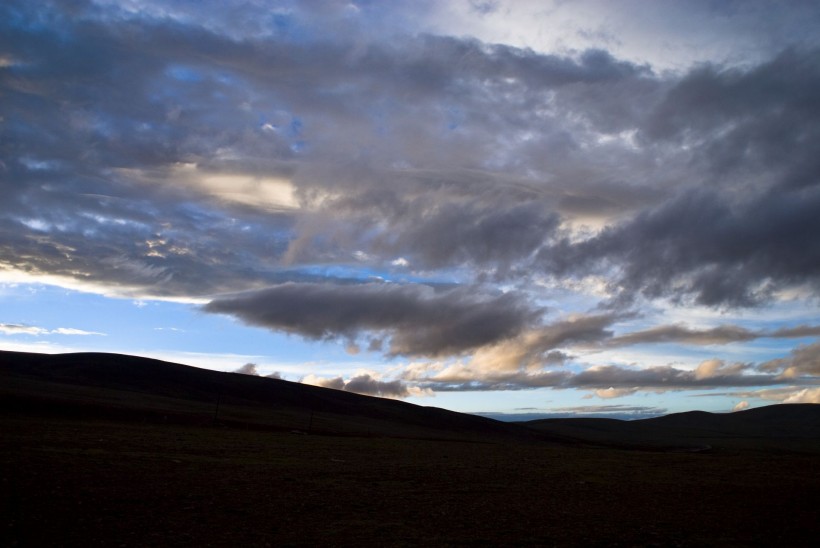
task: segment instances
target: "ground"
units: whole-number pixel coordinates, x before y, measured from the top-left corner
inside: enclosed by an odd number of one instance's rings
[[[2,485],[5,546],[125,546],[474,545],[653,545],[657,546],[752,545],[810,546],[819,536],[820,481],[817,453],[745,449],[691,453],[628,450],[541,442],[476,442],[308,434],[211,425],[145,424],[82,418],[37,417],[9,414],[2,415]]]

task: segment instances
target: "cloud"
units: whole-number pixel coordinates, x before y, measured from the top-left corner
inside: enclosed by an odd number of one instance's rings
[[[352,352],[368,351],[409,358],[397,386],[372,374],[318,380],[330,386],[397,394],[414,387],[447,390],[512,390],[540,387],[586,390],[603,398],[649,391],[812,383],[819,373],[817,343],[798,347],[788,356],[754,365],[715,358],[690,369],[657,361],[631,366],[585,363],[583,353],[642,344],[725,345],[820,336],[817,325],[771,328],[653,323],[637,332],[619,333],[617,322],[647,313],[660,299],[685,315],[691,303],[724,309],[770,305],[788,290],[801,291],[811,303],[820,289],[820,163],[819,52],[815,29],[820,10],[808,3],[783,11],[759,4],[742,13],[699,3],[684,10],[667,6],[647,16],[658,23],[647,35],[674,27],[675,47],[653,48],[630,32],[631,47],[609,27],[557,29],[555,36],[577,35],[558,49],[506,45],[498,33],[538,26],[573,20],[574,6],[555,5],[548,22],[517,3],[418,4],[413,2],[272,4],[132,2],[9,2],[0,5],[1,174],[14,184],[0,185],[0,276],[42,282],[113,296],[204,304],[204,311],[231,315],[248,324],[315,340],[338,339]],[[103,335],[94,331],[1,324],[3,334]],[[700,44],[749,46],[701,59],[712,46],[689,47],[694,35]],[[688,56],[683,64],[659,65],[657,49]],[[595,11],[623,22],[624,16],[598,4]]]
[[[738,326],[728,324],[706,329],[697,329],[681,324],[661,325],[638,331],[628,333],[610,338],[602,342],[602,346],[609,347],[617,347],[644,344],[658,344],[667,343],[697,345],[716,345],[750,341],[761,338],[768,338],[781,339],[815,337],[820,335],[820,326],[810,325],[803,325],[787,328],[781,328],[774,330],[752,330]]]
[[[752,391],[731,393],[732,396],[744,398],[757,398],[768,401],[774,401],[780,403],[820,403],[820,387],[812,387],[802,388],[794,386],[786,386],[788,387],[764,389]]]
[[[73,328],[59,328],[50,330],[41,327],[18,324],[14,324],[0,323],[0,332],[9,335],[21,334],[39,336],[52,334],[74,336],[88,336],[92,335],[101,336],[105,336],[105,333],[89,331]]]
[[[783,400],[783,403],[805,403],[820,404],[820,386],[815,388],[806,388],[790,395]]]
[[[257,369],[257,364],[248,362],[242,366],[231,372],[246,375],[255,376],[259,376],[259,373]]]
[[[35,274],[56,276],[126,294],[172,298],[211,295],[280,283],[277,272],[288,264],[349,261],[357,250],[384,267],[400,259],[424,269],[468,267],[476,277],[522,280],[535,267],[559,277],[597,269],[616,274],[611,289],[628,294],[690,296],[708,305],[747,305],[767,300],[776,287],[816,283],[817,246],[799,235],[816,233],[817,163],[808,151],[818,138],[817,110],[810,99],[818,78],[816,50],[793,48],[769,61],[742,69],[704,65],[681,75],[653,73],[649,67],[615,58],[608,50],[591,49],[570,57],[440,35],[403,33],[386,42],[365,21],[390,12],[371,6],[355,15],[321,4],[276,15],[281,34],[264,31],[273,14],[246,7],[228,12],[212,3],[200,12],[147,5],[118,10],[115,18],[104,9],[11,3],[3,30],[5,55],[21,61],[5,68],[6,104],[28,122],[8,127],[16,151],[5,165],[19,185],[3,189],[1,266]],[[233,34],[224,20],[241,20],[242,37]],[[364,31],[328,33],[324,26]],[[54,26],[24,23],[48,18]],[[299,27],[299,41],[287,34]]]
[[[556,408],[552,411],[557,414],[563,416],[567,416],[584,415],[598,417],[618,418],[625,420],[643,418],[648,418],[661,415],[666,413],[666,409],[648,406],[640,406],[617,404],[619,405],[602,405],[576,406]]]
[[[663,156],[667,145],[690,151],[694,181],[657,206],[646,208],[633,218],[611,226],[591,238],[577,242],[563,239],[540,252],[543,266],[557,275],[578,272],[603,271],[615,276],[611,287],[626,296],[640,294],[649,297],[693,298],[697,303],[713,306],[749,306],[769,301],[774,290],[806,284],[818,289],[817,265],[820,261],[820,246],[807,236],[820,229],[816,212],[820,203],[820,165],[802,144],[820,141],[817,128],[820,112],[805,92],[820,79],[817,61],[818,51],[793,50],[750,70],[705,67],[691,72],[670,88],[643,124],[640,136]]]
[[[752,340],[760,335],[741,327],[728,325],[704,330],[693,329],[682,325],[662,325],[641,331],[629,333],[618,337],[614,337],[606,342],[606,346],[622,346],[653,343],[678,343],[704,345],[723,344]]]
[[[329,378],[320,377],[313,374],[308,374],[300,380],[301,383],[310,385],[339,390],[343,390],[345,385],[344,379],[340,376]]]
[[[598,397],[604,399],[618,398],[634,394],[640,389],[636,387],[634,388],[616,388],[611,387],[604,389],[597,389],[592,392]]]
[[[300,335],[310,339],[342,338],[352,340],[360,336],[389,337],[389,355],[433,356],[456,354],[514,336],[537,320],[542,312],[514,293],[485,294],[466,288],[437,291],[430,286],[371,283],[353,285],[289,283],[256,291],[216,299],[203,307],[206,312],[234,315],[249,324]]]
[[[749,404],[747,400],[743,400],[739,402],[732,408],[732,412],[741,411],[749,408]]]
[[[0,325],[0,332],[10,335],[18,334],[35,335],[49,334],[49,330],[40,327],[17,324],[8,324],[4,323]]]
[[[79,329],[71,328],[58,328],[51,331],[51,333],[63,335],[76,335],[85,336],[92,335],[105,336],[105,333],[89,331]]]
[[[815,377],[820,375],[820,342],[816,342],[811,344],[799,346],[791,351],[790,356],[783,358],[774,359],[760,364],[759,368],[761,371],[778,373],[786,378],[791,378],[803,376],[810,376]]]
[[[412,396],[433,396],[431,391],[409,385],[400,380],[393,380],[385,381],[380,379],[378,374],[361,372],[346,380],[340,376],[328,378],[309,374],[302,378],[300,382],[306,384],[367,395],[389,398],[404,398]]]
[[[727,364],[720,360],[706,360],[693,370],[666,365],[660,366],[626,367],[614,365],[592,365],[584,364],[581,370],[575,371],[540,368],[500,369],[484,368],[472,361],[459,361],[449,364],[439,362],[410,364],[405,368],[402,378],[421,387],[437,391],[476,391],[521,390],[540,388],[591,390],[594,395],[603,398],[623,397],[642,391],[660,392],[698,389],[705,390],[728,387],[776,386],[791,383],[792,379],[776,374],[754,374],[755,366],[750,364]]]
[[[741,363],[727,364],[723,361],[718,359],[711,359],[702,362],[695,368],[694,375],[697,380],[709,379],[717,377],[722,377],[736,375],[740,374],[750,366]]]

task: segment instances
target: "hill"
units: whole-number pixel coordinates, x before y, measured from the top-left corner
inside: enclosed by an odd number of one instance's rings
[[[270,379],[217,372],[137,357],[108,354],[41,355],[0,352],[0,515],[0,546],[465,546],[481,544],[547,546],[708,546],[717,545],[814,546],[819,534],[820,477],[817,473],[817,406],[775,406],[729,415],[694,412],[635,422],[577,419],[510,424],[463,414]],[[706,442],[719,449],[694,453],[675,452]]]
[[[101,353],[79,353],[51,355],[0,351],[0,410],[17,414],[109,419],[144,422],[171,422],[181,424],[239,426],[247,428],[343,435],[360,435],[437,439],[547,441],[669,451],[698,451],[721,447],[757,447],[820,451],[820,405],[804,404],[775,405],[726,414],[695,411],[633,421],[597,418],[565,418],[506,423],[488,418],[270,378],[219,372],[163,361],[127,355]]]
[[[475,439],[482,438],[533,438],[539,435],[523,427],[472,415],[275,379],[215,371],[135,356],[101,353],[79,353],[52,355],[0,351],[0,407],[7,412],[26,414],[92,417],[132,421],[230,425],[254,428],[333,434]]]
[[[684,451],[700,451],[720,447],[748,448],[757,447],[820,451],[820,404],[779,404],[730,413],[711,413],[700,411],[693,411],[640,420],[628,421],[600,418],[577,418],[545,419],[518,423],[534,430],[553,436],[559,436],[584,442],[628,448],[654,448]]]

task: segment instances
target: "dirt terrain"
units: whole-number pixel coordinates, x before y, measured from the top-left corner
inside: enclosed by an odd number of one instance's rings
[[[223,396],[219,420],[214,420],[214,401],[178,396],[167,386],[137,388],[119,377],[117,389],[106,381],[56,379],[48,367],[34,374],[29,366],[12,367],[6,353],[1,359],[0,468],[3,546],[216,546],[507,545],[703,546],[734,545],[811,546],[820,534],[820,455],[812,428],[816,423],[816,407],[789,407],[807,427],[788,432],[781,442],[711,433],[716,446],[702,452],[676,452],[672,447],[626,448],[576,437],[544,438],[525,425],[498,426],[423,409],[420,414],[454,421],[441,425],[419,425],[411,405],[358,400],[359,412],[327,405],[319,414],[311,403],[313,419],[295,401],[265,415],[262,402],[235,392]],[[394,419],[379,421],[369,407],[375,405]],[[298,427],[286,428],[287,421],[298,421]],[[310,397],[338,397],[319,392]],[[202,415],[190,415],[199,405]]]

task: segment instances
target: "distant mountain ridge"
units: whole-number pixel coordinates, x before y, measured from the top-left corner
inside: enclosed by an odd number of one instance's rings
[[[544,419],[510,424],[483,417],[275,379],[215,371],[141,357],[105,353],[41,354],[0,351],[0,413],[39,414],[161,422],[170,421],[197,424],[215,424],[329,434],[460,439],[479,441],[547,441],[651,449],[703,450],[719,445],[785,444],[797,449],[820,450],[820,404],[776,405],[722,414],[694,411],[632,421],[596,418]]]
[[[691,411],[644,419],[630,421],[602,418],[575,418],[545,419],[519,423],[543,433],[596,443],[625,446],[695,448],[706,449],[717,445],[750,447],[754,445],[789,445],[800,449],[820,450],[820,404],[779,404],[729,413],[711,413],[700,411]]]

